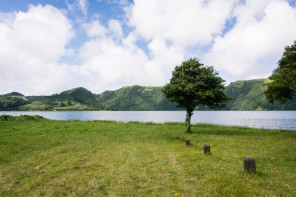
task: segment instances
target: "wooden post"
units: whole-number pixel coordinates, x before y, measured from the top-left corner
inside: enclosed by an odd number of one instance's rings
[[[211,154],[210,151],[210,146],[207,144],[205,144],[204,147],[204,154]]]
[[[190,140],[188,138],[185,142],[185,143],[188,147],[190,144]]]
[[[256,166],[255,161],[251,156],[247,156],[244,160],[244,170],[247,172],[256,172]]]

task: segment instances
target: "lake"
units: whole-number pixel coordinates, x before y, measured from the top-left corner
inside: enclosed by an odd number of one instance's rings
[[[244,126],[256,128],[283,129],[292,130],[296,130],[296,111],[195,111],[192,117],[192,123],[206,123],[223,125]],[[153,122],[157,123],[172,122],[184,122],[186,113],[185,111],[0,111],[0,115],[6,114],[14,116],[23,115],[40,115],[48,119],[61,120],[71,120],[75,119],[82,120],[109,120],[123,122],[137,121],[142,122]]]

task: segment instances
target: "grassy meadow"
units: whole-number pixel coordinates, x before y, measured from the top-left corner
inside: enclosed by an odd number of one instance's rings
[[[21,116],[14,118],[7,116],[2,116],[0,120],[0,196],[185,196],[296,196],[296,131],[256,129],[241,127],[234,127],[197,124],[192,126],[192,134],[185,134],[186,126],[181,123],[169,123],[161,124],[132,122],[128,123],[122,123],[106,121],[59,121],[49,120],[36,116]],[[250,155],[256,160],[257,172],[249,174],[245,173],[243,167],[244,158]],[[211,147],[211,155],[204,155],[203,147],[207,142]],[[191,146],[185,146],[186,138],[191,140]]]

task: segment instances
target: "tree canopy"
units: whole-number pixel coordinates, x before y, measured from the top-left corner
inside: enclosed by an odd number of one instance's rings
[[[165,85],[162,89],[163,94],[166,96],[169,101],[178,103],[178,107],[185,108],[187,112],[186,119],[187,128],[187,132],[191,132],[190,122],[193,111],[199,105],[209,106],[211,108],[221,108],[225,107],[224,102],[230,99],[223,91],[225,88],[223,84],[225,82],[211,66],[205,66],[196,58],[192,58],[187,61],[182,62],[182,65],[176,67],[172,74],[172,78],[170,79],[170,83]]]
[[[296,41],[294,41],[294,44],[290,46],[286,46],[283,54],[281,59],[280,59],[278,63],[278,67],[274,70],[272,74],[269,78],[271,82],[264,84],[268,87],[267,88],[264,93],[267,100],[268,100],[272,103],[276,100],[282,101],[283,102],[287,100],[288,99],[295,100],[296,86]]]

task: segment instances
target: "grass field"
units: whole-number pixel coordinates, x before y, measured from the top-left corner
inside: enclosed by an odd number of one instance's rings
[[[156,124],[150,123],[124,123],[97,121],[58,121],[43,119],[39,117],[24,116],[13,118],[1,116],[4,120],[0,120],[0,196],[296,196],[296,131],[255,129],[239,127],[232,127],[201,124],[193,125],[191,134],[185,134],[185,124],[177,123]],[[256,160],[257,173],[246,174],[243,169],[243,159],[250,155]],[[211,155],[204,155],[203,147],[207,142],[211,147]],[[185,146],[185,138],[191,140],[191,146]],[[179,139],[174,138],[179,135]]]

